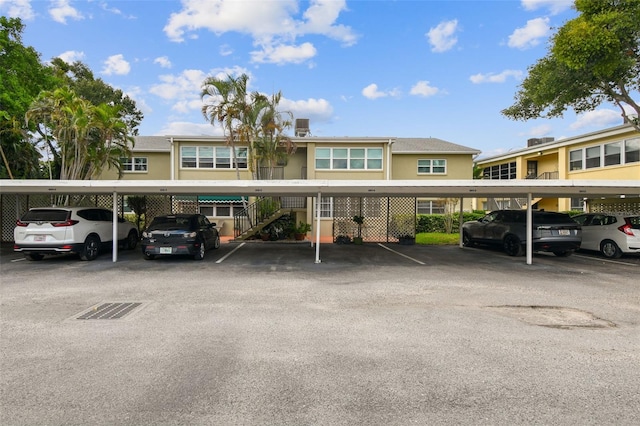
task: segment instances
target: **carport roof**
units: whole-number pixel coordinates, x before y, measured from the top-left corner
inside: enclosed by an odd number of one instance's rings
[[[129,181],[123,180],[0,180],[0,193],[32,194],[37,193],[84,194],[110,194],[115,192],[123,194],[165,194],[264,195],[314,196],[320,193],[325,196],[400,196],[423,197],[518,197],[528,194],[551,197],[567,197],[578,196],[587,198],[620,196],[631,197],[640,197],[640,180],[522,180],[514,180],[243,180],[237,181],[221,180],[182,180],[178,181],[162,180]]]

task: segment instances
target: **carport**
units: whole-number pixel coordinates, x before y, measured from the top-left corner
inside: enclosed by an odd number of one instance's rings
[[[113,210],[117,212],[117,199],[119,194],[134,195],[195,195],[205,193],[223,196],[291,196],[314,197],[317,204],[322,197],[340,196],[367,197],[453,197],[462,199],[472,197],[527,197],[527,264],[532,264],[532,201],[534,197],[586,197],[590,198],[607,197],[640,197],[640,180],[444,180],[432,181],[410,180],[291,180],[230,181],[192,180],[171,181],[75,180],[1,180],[0,185],[0,194],[84,194],[113,196]],[[320,264],[320,209],[316,208],[316,229],[315,262]],[[113,230],[113,262],[117,262],[117,215],[114,215]]]

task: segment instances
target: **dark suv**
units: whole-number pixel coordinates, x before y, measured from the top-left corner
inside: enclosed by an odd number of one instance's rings
[[[498,210],[490,213],[478,220],[463,223],[463,242],[465,246],[471,246],[475,244],[501,245],[509,256],[518,256],[524,254],[526,245],[526,210]],[[581,226],[572,219],[568,214],[553,212],[540,211],[532,211],[533,217],[532,243],[534,251],[543,251],[552,252],[558,256],[568,256],[575,250],[580,248],[582,235]]]

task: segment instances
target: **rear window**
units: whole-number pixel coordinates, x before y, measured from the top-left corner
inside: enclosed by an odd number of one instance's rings
[[[71,212],[67,210],[55,209],[33,209],[26,212],[21,219],[22,222],[65,222],[70,216]]]
[[[154,218],[149,228],[151,230],[176,229],[187,229],[191,220],[191,217],[184,217],[167,216],[163,217],[158,217]]]
[[[627,217],[625,218],[628,223],[630,224],[633,229],[640,229],[640,216],[634,216],[630,217]]]
[[[533,221],[537,223],[552,224],[577,224],[568,214],[549,212],[534,212]]]

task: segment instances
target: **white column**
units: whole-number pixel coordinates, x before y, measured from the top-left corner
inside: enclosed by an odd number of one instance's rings
[[[532,233],[533,228],[532,221],[532,194],[528,192],[527,197],[527,203],[526,226],[526,263],[531,266],[532,262],[532,251],[533,246],[532,237],[533,231]]]
[[[117,192],[114,191],[112,196],[113,200],[112,213],[113,211],[112,222],[112,260],[114,263],[117,262],[118,252],[118,228],[117,230],[118,222],[117,197]]]
[[[320,226],[320,217],[321,193],[319,192],[316,199],[316,252],[315,263],[322,263],[319,256],[320,244],[320,237],[321,233]]]

